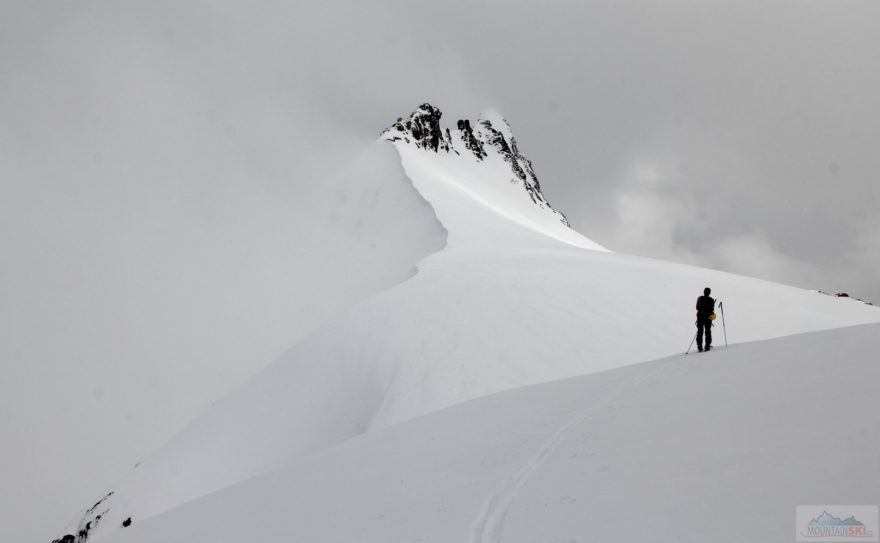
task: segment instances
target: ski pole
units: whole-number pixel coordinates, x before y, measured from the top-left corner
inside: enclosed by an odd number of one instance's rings
[[[725,348],[727,348],[728,344],[726,332],[726,325],[724,317],[723,304],[723,302],[719,302],[719,307],[721,311],[722,315],[722,319],[723,329],[725,341]]]
[[[689,354],[689,351],[693,344],[696,338],[698,332],[695,332],[694,336],[685,354],[685,355]]]

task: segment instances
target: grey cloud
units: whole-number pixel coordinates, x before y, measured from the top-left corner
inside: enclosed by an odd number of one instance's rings
[[[858,240],[877,223],[876,210],[880,189],[873,181],[880,167],[878,156],[880,110],[874,97],[880,92],[880,42],[870,23],[880,14],[880,5],[869,3],[772,2],[763,4],[674,2],[670,3],[552,5],[539,11],[518,7],[480,23],[483,45],[506,30],[514,30],[517,38],[504,42],[508,54],[474,62],[482,67],[471,74],[495,95],[520,136],[521,145],[535,161],[551,201],[559,201],[577,228],[618,250],[674,259],[683,254],[704,265],[728,267],[739,261],[736,269],[802,287],[850,291],[877,300],[880,294],[872,248],[856,247]],[[750,254],[718,259],[718,246],[734,247],[747,238],[791,265],[761,267],[761,259],[749,261]],[[663,185],[634,196],[628,176],[641,164],[654,163]],[[663,207],[644,217],[620,216],[620,198],[637,197],[644,200],[663,197]],[[660,246],[646,231],[670,233],[671,244]]]

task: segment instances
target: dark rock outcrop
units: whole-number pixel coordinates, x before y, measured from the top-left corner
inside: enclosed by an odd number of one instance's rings
[[[105,509],[101,514],[94,514],[98,507],[114,494],[114,492],[110,492],[88,509],[79,524],[76,535],[72,534],[67,534],[53,541],[52,543],[87,543],[92,530],[96,528],[109,509]]]
[[[386,132],[393,131],[399,132],[408,144],[411,140],[417,147],[436,152],[441,150],[449,152],[449,142],[440,126],[441,111],[429,103],[423,104],[405,120],[401,118],[390,127]],[[401,136],[393,135],[390,139],[396,142]]]
[[[543,195],[531,161],[519,152],[516,141],[510,133],[509,125],[504,119],[499,122],[504,126],[495,126],[490,119],[480,119],[475,130],[468,119],[457,120],[457,133],[441,129],[440,122],[442,111],[426,102],[418,108],[407,119],[400,118],[381,134],[384,139],[394,142],[402,141],[428,151],[452,153],[462,156],[457,147],[470,154],[479,162],[488,158],[490,150],[502,158],[509,166],[515,179],[510,180],[517,184],[521,183],[534,204],[555,213],[563,224],[570,227],[564,215],[552,208]]]
[[[466,120],[458,120],[457,125],[462,140],[466,149],[473,153],[477,160],[482,160],[487,156],[481,141],[475,136],[469,120],[465,119]]]

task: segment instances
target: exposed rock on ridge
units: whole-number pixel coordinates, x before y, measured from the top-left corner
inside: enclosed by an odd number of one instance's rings
[[[481,160],[487,156],[483,146],[479,139],[474,134],[469,120],[458,120],[457,125],[466,149],[472,152],[478,160]]]
[[[391,141],[403,138],[407,143],[413,143],[420,148],[437,152],[439,150],[449,151],[449,143],[452,139],[447,128],[445,135],[439,124],[442,114],[440,110],[426,103],[414,112],[406,120],[399,118],[386,132],[393,130],[402,134]]]
[[[110,492],[102,498],[86,511],[79,523],[75,535],[71,533],[66,534],[51,543],[87,543],[92,531],[97,528],[102,519],[110,510],[105,508],[101,513],[97,513],[98,507],[114,494],[114,492]]]
[[[511,183],[521,183],[534,204],[557,214],[562,224],[571,227],[564,215],[552,208],[543,195],[531,161],[520,153],[507,121],[499,117],[493,120],[489,118],[479,118],[475,130],[468,119],[457,120],[457,130],[443,129],[440,124],[442,113],[439,109],[425,102],[407,118],[400,118],[381,134],[386,141],[397,142],[402,141],[427,151],[451,153],[461,156],[472,155],[479,163],[488,158],[489,153],[497,154],[508,164],[515,179],[511,179]]]

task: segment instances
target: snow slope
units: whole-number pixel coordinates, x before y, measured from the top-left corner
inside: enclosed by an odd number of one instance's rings
[[[445,231],[400,168],[399,157],[391,146],[363,151],[363,143],[342,145],[337,134],[331,147],[320,130],[311,133],[327,149],[314,152],[344,159],[344,165],[325,161],[318,177],[307,172],[314,163],[300,158],[285,164],[277,182],[286,187],[272,191],[275,171],[246,176],[226,161],[204,159],[199,177],[212,179],[211,187],[196,194],[199,183],[181,172],[168,171],[153,154],[110,179],[88,177],[80,183],[72,170],[60,176],[7,177],[11,189],[0,200],[5,238],[0,278],[0,357],[5,366],[0,383],[0,449],[0,523],[8,541],[47,541],[81,507],[202,414],[215,401],[258,372],[321,323],[353,303],[407,279],[415,273],[415,261],[444,247]],[[409,226],[403,230],[387,220],[392,214]],[[183,144],[175,151],[187,155],[190,149]]]
[[[737,345],[706,354],[672,357],[638,365],[504,392],[363,435],[338,446],[142,522],[107,539],[114,543],[201,543],[295,541],[382,543],[401,541],[490,543],[598,541],[715,542],[793,542],[796,504],[880,502],[880,445],[875,416],[880,406],[876,388],[880,372],[873,354],[880,346],[880,325],[875,324]]]
[[[563,217],[542,198],[530,164],[517,150],[506,123],[490,112],[485,132],[473,131],[486,152],[482,158],[464,145],[466,129],[444,132],[437,127],[438,113],[423,106],[415,113],[428,120],[394,140],[407,174],[448,232],[447,248],[420,261],[415,277],[350,308],[313,332],[253,380],[219,402],[201,418],[131,472],[94,511],[78,518],[67,532],[75,532],[91,521],[91,537],[113,533],[127,517],[140,521],[204,495],[264,473],[354,437],[500,391],[617,368],[684,351],[693,334],[694,300],[707,284],[724,303],[730,338],[734,343],[880,321],[880,310],[863,304],[723,272],[612,253],[567,227]],[[491,145],[496,131],[514,145]],[[721,329],[716,329],[716,345],[724,343]],[[519,164],[525,178],[517,175],[512,162]]]

